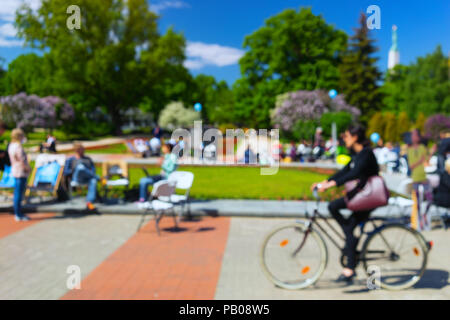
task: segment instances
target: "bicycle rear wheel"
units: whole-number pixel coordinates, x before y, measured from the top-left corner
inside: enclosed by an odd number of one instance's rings
[[[278,286],[282,288],[294,290],[308,287],[317,281],[326,267],[328,255],[325,243],[320,234],[300,223],[293,224],[282,226],[274,230],[268,235],[263,243],[261,253],[261,262],[263,270],[268,279]]]
[[[370,276],[369,271],[378,269],[379,273],[379,278],[374,279],[376,285],[389,290],[401,290],[411,287],[419,281],[425,271],[427,262],[428,249],[420,233],[404,225],[398,224],[392,224],[383,227],[371,235],[366,241],[363,247],[361,258],[366,271]]]

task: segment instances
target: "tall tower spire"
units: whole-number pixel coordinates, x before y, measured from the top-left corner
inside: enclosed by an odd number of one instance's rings
[[[392,45],[389,52],[388,59],[388,69],[392,69],[393,68],[398,64],[400,63],[400,56],[397,43],[397,26],[393,24],[392,31]]]

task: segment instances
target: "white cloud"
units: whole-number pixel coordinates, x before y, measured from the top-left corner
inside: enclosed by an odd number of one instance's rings
[[[0,25],[0,37],[15,37],[17,32],[15,28],[12,23],[8,23],[6,24]]]
[[[10,22],[14,21],[15,15],[16,10],[24,3],[29,4],[32,9],[35,10],[39,8],[41,3],[41,0],[3,0],[1,1],[0,10],[0,22],[1,20],[5,21]]]
[[[199,69],[203,67],[208,65],[212,65],[221,67],[236,64],[240,58],[244,55],[244,51],[236,48],[229,47],[223,46],[216,44],[207,44],[200,42],[187,42],[186,54],[188,58],[184,64],[186,68],[191,69]]]
[[[33,10],[37,10],[40,6],[42,0],[1,0],[0,9],[0,47],[14,47],[21,46],[24,42],[15,38],[16,34],[16,30],[12,23],[14,22],[16,10],[24,3],[28,4]]]
[[[179,0],[166,0],[153,4],[151,2],[150,7],[151,11],[156,12],[154,13],[159,13],[164,10],[172,8],[174,9],[178,9],[190,7],[191,6],[187,3]]]

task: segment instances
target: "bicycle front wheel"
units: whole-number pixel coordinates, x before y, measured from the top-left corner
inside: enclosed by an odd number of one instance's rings
[[[281,288],[293,290],[300,289],[310,286],[318,280],[326,267],[328,255],[325,243],[320,234],[300,223],[296,223],[277,228],[268,235],[263,243],[261,253],[261,262],[263,270],[268,279]]]
[[[362,252],[362,260],[365,269],[369,276],[374,271],[379,271],[378,275],[373,279],[376,285],[389,290],[401,290],[411,287],[419,281],[423,274],[426,268],[428,251],[426,244],[420,234],[416,231],[406,226],[399,224],[392,224],[383,227],[371,235],[365,243]]]

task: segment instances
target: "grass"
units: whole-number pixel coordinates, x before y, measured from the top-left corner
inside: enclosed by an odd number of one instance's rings
[[[100,148],[92,149],[86,149],[85,153],[90,154],[120,154],[129,153],[128,148],[124,145],[126,144],[119,143],[121,144],[108,145],[110,146]]]
[[[312,199],[312,195],[310,189],[312,183],[326,179],[329,175],[315,172],[311,170],[300,169],[281,168],[276,175],[266,176],[261,176],[259,168],[231,167],[182,167],[178,170],[193,172],[195,176],[194,183],[190,193],[193,199],[256,199],[279,200],[303,200]],[[144,172],[140,169],[131,168],[130,171],[131,186],[134,188],[138,187],[140,179],[145,176]],[[151,174],[158,174],[160,169],[156,167],[152,167],[147,170]],[[330,199],[336,196],[336,191],[325,194],[324,199]],[[99,167],[97,171],[100,176],[101,172]]]
[[[189,171],[194,173],[195,177],[191,193],[191,198],[204,200],[211,199],[237,199],[292,200],[312,200],[313,198],[310,189],[311,184],[326,179],[330,175],[314,171],[313,169],[284,168],[280,168],[277,174],[268,176],[264,176],[260,175],[260,169],[252,167],[195,167],[183,166],[178,169],[182,171]],[[140,179],[145,176],[143,170],[138,168],[129,168],[131,188],[138,188]],[[322,199],[326,201],[342,196],[342,189],[334,189],[323,194]],[[151,175],[160,173],[159,167],[153,166],[146,168]],[[97,166],[96,170],[98,175],[102,176],[101,166]]]

